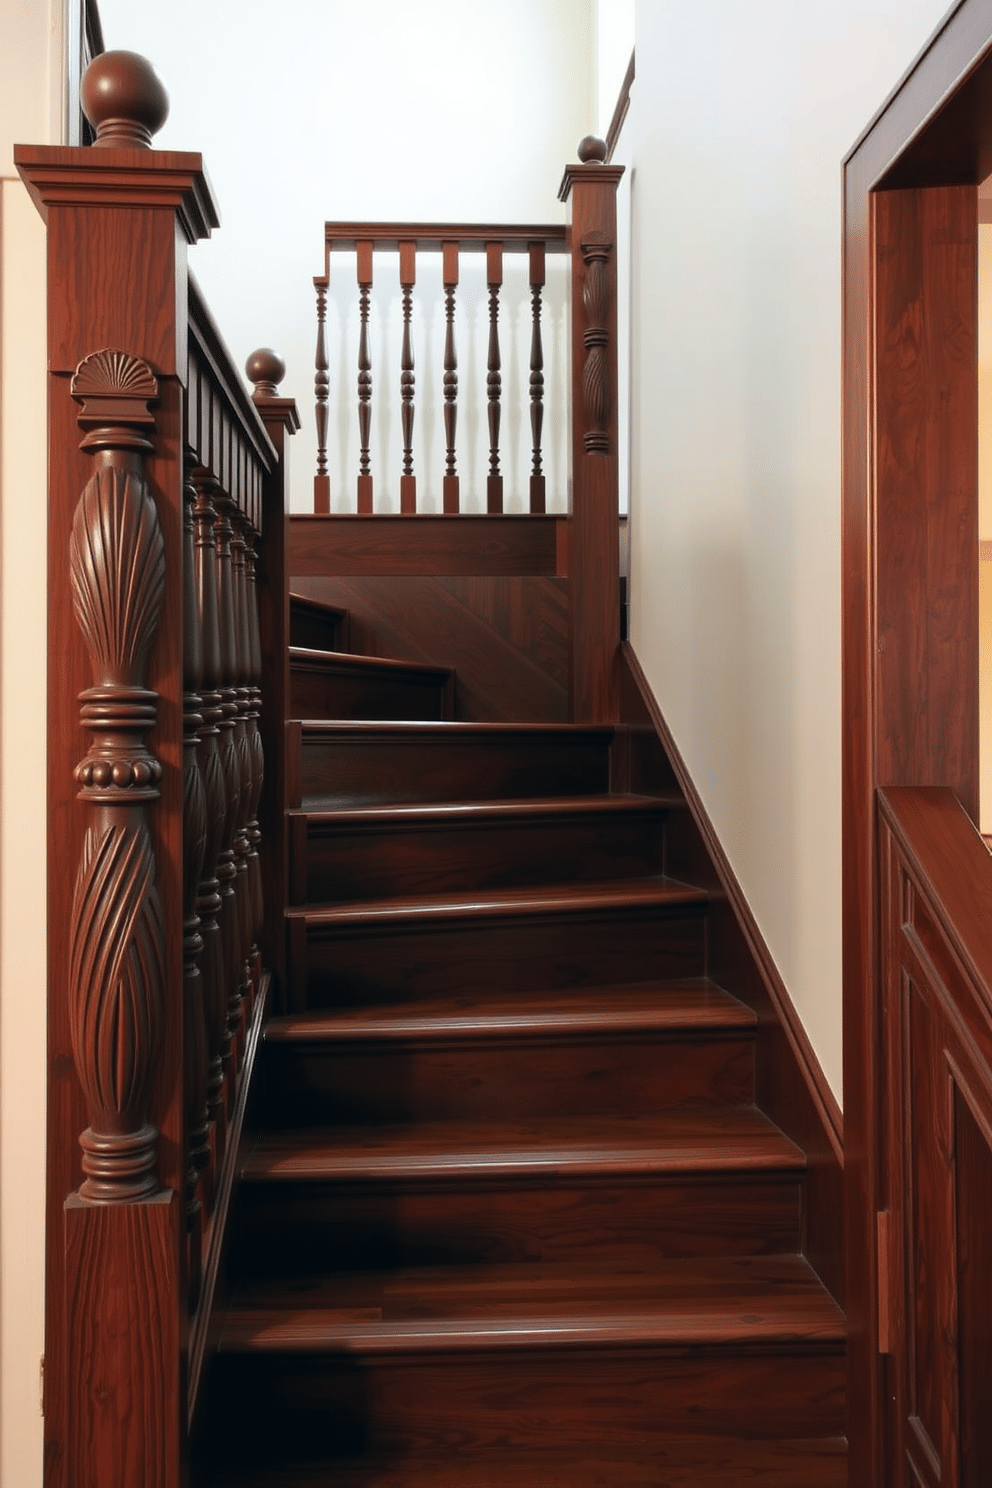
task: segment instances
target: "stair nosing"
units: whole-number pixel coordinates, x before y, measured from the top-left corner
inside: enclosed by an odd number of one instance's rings
[[[706,910],[710,901],[707,891],[661,877],[630,880],[616,880],[608,883],[561,885],[503,890],[485,889],[463,898],[452,894],[353,901],[331,906],[308,905],[287,909],[286,920],[301,919],[312,929],[394,923],[399,924],[433,923],[452,920],[491,920],[631,910],[682,910],[692,913]]]
[[[360,653],[339,651],[322,648],[290,646],[288,650],[290,670],[306,667],[329,674],[339,671],[346,673],[366,669],[375,673],[387,673],[412,679],[425,678],[442,684],[448,680],[453,672],[451,668],[393,658],[372,656]]]
[[[469,825],[478,822],[579,818],[616,815],[621,818],[643,814],[662,816],[684,803],[677,791],[667,795],[610,794],[600,793],[563,797],[543,796],[445,802],[387,803],[377,805],[330,808],[293,808],[287,814],[290,818],[303,819],[316,826],[353,825],[371,829],[428,826]]]

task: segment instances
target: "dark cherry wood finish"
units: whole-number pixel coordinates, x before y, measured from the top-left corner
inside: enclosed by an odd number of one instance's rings
[[[917,1141],[898,1115],[900,1064],[891,1037],[898,1010],[887,997],[897,951],[884,924],[885,828],[879,824],[878,789],[891,787],[949,787],[972,818],[977,808],[977,215],[976,186],[992,169],[988,119],[992,110],[992,26],[983,4],[964,0],[951,11],[844,163],[843,704],[845,1127],[852,1481],[868,1485],[905,1475],[908,1450],[928,1483],[942,1464],[947,1482],[968,1480],[947,1442],[957,1423],[936,1425],[929,1404],[922,1425],[933,1446],[909,1446],[901,1384],[913,1366],[910,1341],[903,1333],[890,1340],[892,1251],[878,1241],[889,1227],[886,1195],[898,1170],[934,1192],[933,1149]],[[949,1274],[954,1250],[932,1230],[916,1260],[934,1280],[916,1299],[920,1326],[941,1331],[948,1322],[940,1278]],[[923,1054],[918,1109],[934,1130],[948,1130],[947,1087],[935,1088]],[[910,998],[920,1050],[932,1043],[931,1001],[925,993]],[[930,1388],[940,1393],[943,1366],[934,1354]],[[963,1117],[967,1150],[981,1153]],[[965,1374],[975,1366],[963,1351],[959,1366]],[[903,1153],[892,1147],[896,1130],[902,1131]]]
[[[288,727],[292,906],[287,913],[288,1005],[268,1026],[241,1170],[216,1358],[203,1400],[194,1483],[376,1482],[382,1473],[413,1483],[446,1451],[464,1481],[484,1483],[518,1467],[523,1481],[583,1484],[596,1453],[607,1481],[626,1482],[631,1462],[662,1481],[735,1484],[748,1479],[844,1484],[843,1314],[800,1253],[811,1232],[807,1194],[826,1192],[820,1168],[754,1104],[758,1085],[780,1094],[770,1070],[772,1008],[759,1000],[757,1012],[711,979],[717,961],[753,991],[730,954],[720,880],[694,840],[685,798],[646,715],[631,704],[623,727],[460,722],[305,720]],[[397,658],[386,655],[432,579],[385,575],[333,582],[301,573],[293,578],[295,623],[319,656],[347,633],[370,688],[388,702]],[[516,687],[493,636],[487,649],[495,686]],[[430,619],[416,643],[431,658]],[[334,594],[323,616],[315,594]],[[446,641],[435,627],[434,663]]]
[[[216,212],[199,156],[150,149],[168,102],[150,66],[132,53],[108,53],[91,64],[80,92],[97,136],[93,149],[18,147],[17,166],[48,225],[49,346],[49,1079],[46,1274],[46,1484],[179,1485],[184,1480],[186,1431],[204,1347],[244,1102],[267,992],[258,949],[263,914],[257,809],[265,762],[259,729],[264,679],[259,629],[257,564],[269,559],[261,495],[277,456],[186,267],[186,247],[217,225]]]

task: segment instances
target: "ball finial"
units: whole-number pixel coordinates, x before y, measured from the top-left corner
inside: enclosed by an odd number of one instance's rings
[[[81,80],[80,95],[83,111],[96,132],[95,146],[117,148],[151,148],[153,135],[161,129],[169,113],[168,95],[152,65],[140,55],[129,51],[111,51],[100,54],[90,63]]]
[[[588,135],[578,145],[577,153],[580,161],[584,164],[591,163],[605,163],[607,155],[607,145],[605,141],[593,135]]]
[[[278,385],[285,376],[286,366],[282,357],[272,349],[263,347],[256,350],[248,358],[245,365],[245,371],[248,378],[254,385],[253,399],[257,401],[261,398],[273,398],[278,396]]]

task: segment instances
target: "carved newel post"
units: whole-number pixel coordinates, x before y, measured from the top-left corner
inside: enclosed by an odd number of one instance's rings
[[[571,582],[572,586],[571,687],[573,721],[587,723],[612,723],[618,719],[620,622],[617,415],[616,191],[624,168],[606,164],[606,143],[590,135],[579,144],[580,165],[567,166],[559,195],[569,206],[572,244],[572,435]]]
[[[166,91],[148,63],[131,53],[104,53],[88,69],[80,95],[97,137],[95,148],[16,146],[14,160],[47,226],[48,308],[48,1020],[49,1066],[46,1286],[45,1460],[49,1488],[180,1488],[188,1402],[183,1350],[189,1294],[184,1217],[195,1223],[197,1166],[203,1159],[206,1098],[196,882],[202,845],[202,786],[194,758],[203,663],[193,647],[184,658],[183,416],[187,370],[187,245],[208,234],[218,219],[199,155],[150,148],[168,110]]]
[[[71,393],[82,405],[78,423],[88,431],[80,446],[95,457],[96,467],[79,500],[72,526],[69,559],[75,614],[86,641],[95,684],[81,695],[81,722],[95,737],[76,773],[80,798],[91,810],[73,898],[69,985],[73,1047],[78,1076],[86,1098],[89,1125],[82,1135],[83,1197],[111,1203],[130,1200],[155,1191],[155,1129],[147,1120],[150,1078],[160,1043],[165,976],[162,911],[145,808],[158,799],[162,765],[146,750],[145,738],[156,722],[157,694],[145,688],[146,664],[161,610],[165,580],[164,546],[155,505],[144,479],[143,461],[153,447],[146,435],[155,424],[148,405],[158,396],[157,380],[143,361],[119,352],[102,351],[83,360],[71,382]]]

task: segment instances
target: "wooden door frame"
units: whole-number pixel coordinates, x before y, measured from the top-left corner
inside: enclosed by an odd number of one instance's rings
[[[854,1488],[890,1482],[885,1439],[886,1368],[878,1347],[879,1274],[876,1215],[885,1208],[880,960],[877,787],[889,785],[950,785],[974,820],[977,810],[977,184],[992,172],[992,7],[987,0],[959,0],[852,149],[844,164],[843,311],[842,684],[845,1154],[850,1481]]]

